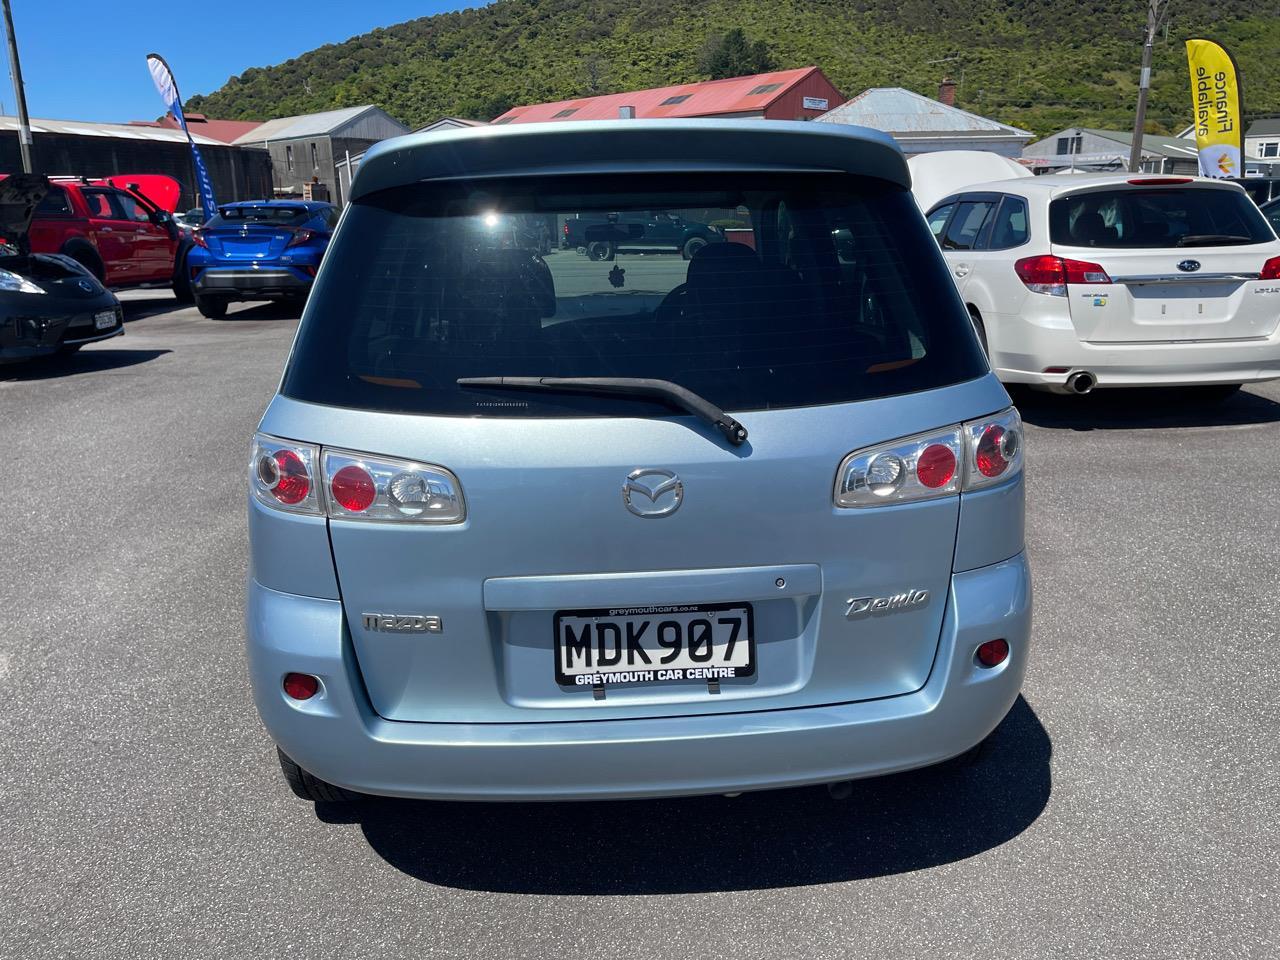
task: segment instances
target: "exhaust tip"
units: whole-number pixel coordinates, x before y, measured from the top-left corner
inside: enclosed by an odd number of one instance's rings
[[[1069,375],[1066,380],[1066,386],[1069,391],[1079,395],[1089,394],[1096,385],[1096,376],[1088,371],[1078,371]]]

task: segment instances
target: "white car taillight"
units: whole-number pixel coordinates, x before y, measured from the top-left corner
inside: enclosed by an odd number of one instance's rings
[[[998,415],[856,451],[845,458],[838,471],[835,490],[836,506],[857,508],[932,499],[987,486],[1007,480],[1022,469],[1022,426],[1017,410],[1010,408]]]
[[[441,466],[325,448],[322,453],[327,511],[330,517],[376,521],[447,524],[461,522],[465,517],[465,505],[459,481],[451,472]]]
[[[256,500],[270,507],[296,513],[317,515],[323,512],[316,480],[319,457],[316,446],[258,434],[254,439],[249,468],[251,490]]]

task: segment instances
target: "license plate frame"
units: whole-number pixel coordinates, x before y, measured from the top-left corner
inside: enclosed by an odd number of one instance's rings
[[[117,324],[117,316],[114,310],[109,310],[105,311],[99,311],[94,314],[94,327],[96,331],[109,330]]]
[[[757,667],[753,604],[745,601],[715,603],[669,604],[612,608],[570,609],[555,611],[552,645],[556,683],[563,687],[597,686],[583,678],[652,672],[653,678],[625,680],[603,680],[604,686],[632,686],[644,683],[662,683],[737,679],[755,676]],[[566,635],[563,629],[566,620],[612,623],[618,628],[619,663],[584,671],[567,672],[564,668],[572,665],[565,657]],[[706,662],[677,662],[692,659],[683,640],[688,630],[685,623],[704,618],[697,615],[740,610],[744,612],[745,636],[738,636],[734,645],[745,644],[746,656],[744,664],[728,663],[715,655],[718,648],[730,647],[729,637],[717,635],[715,626],[725,626],[723,633],[733,631],[727,623],[713,623],[709,640],[711,656]],[[677,618],[681,626],[681,643],[679,655],[666,664],[659,663],[659,658],[668,648],[653,645],[662,621]],[[649,625],[635,639],[649,641],[638,645],[655,660],[651,665],[632,663],[632,645],[624,643],[627,622],[648,621]],[[688,675],[688,671],[708,668],[732,670],[722,676]]]

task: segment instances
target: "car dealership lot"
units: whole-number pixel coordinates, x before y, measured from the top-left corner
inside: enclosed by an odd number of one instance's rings
[[[859,784],[850,800],[835,804],[821,789],[661,802],[501,807],[389,802],[313,808],[289,795],[251,703],[241,650],[245,467],[249,438],[279,374],[296,323],[277,306],[234,306],[226,321],[203,320],[162,291],[124,295],[128,333],[60,364],[0,369],[0,450],[4,450],[4,576],[0,578],[0,955],[121,957],[319,955],[674,957],[999,956],[1266,957],[1280,949],[1280,706],[1274,690],[1280,681],[1280,513],[1275,464],[1280,442],[1280,385],[1253,387],[1214,412],[1176,404],[1169,395],[1018,398],[1028,425],[1028,538],[1037,588],[1035,650],[1024,694],[978,766],[953,774],[926,772]]]

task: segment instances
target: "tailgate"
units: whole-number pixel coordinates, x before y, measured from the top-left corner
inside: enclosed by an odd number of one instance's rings
[[[881,509],[834,509],[831,483],[843,453],[924,426],[838,407],[751,414],[752,452],[745,457],[673,420],[552,420],[539,422],[531,444],[528,425],[507,420],[370,416],[342,413],[333,421],[335,444],[449,465],[466,493],[466,522],[442,527],[331,520],[331,540],[350,636],[371,701],[381,716],[401,721],[498,722],[661,716],[772,709],[886,697],[915,691],[928,680],[945,614],[959,511],[959,496]],[[590,647],[601,663],[617,656],[626,635],[684,634],[691,653],[697,620],[707,620],[706,631],[728,631],[738,621],[742,667],[747,667],[746,646],[755,648],[748,668],[715,679],[697,672],[600,690],[566,675],[566,640]],[[683,502],[670,516],[637,516],[625,506],[623,484],[639,466],[671,471],[683,484]],[[886,612],[847,617],[851,599],[904,596]],[[414,630],[377,617],[407,614],[438,618],[439,632]],[[521,470],[493,459],[493,450],[518,451]],[[919,395],[921,416],[937,419],[938,403]],[[662,670],[662,661],[634,667]]]
[[[1056,256],[1099,264],[1113,281],[1109,284],[1070,284],[1069,293],[1071,318],[1080,339],[1091,342],[1146,342],[1236,340],[1269,337],[1280,322],[1280,290],[1276,282],[1258,280],[1263,263],[1277,251],[1254,253],[1210,248],[1151,251],[1120,251],[1054,246]]]

